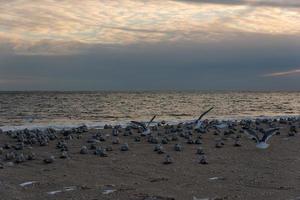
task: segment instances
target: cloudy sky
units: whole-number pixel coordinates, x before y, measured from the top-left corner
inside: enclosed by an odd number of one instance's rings
[[[123,0],[42,0],[38,1],[26,0],[0,0],[0,90],[190,90],[300,90],[300,1],[296,0]]]

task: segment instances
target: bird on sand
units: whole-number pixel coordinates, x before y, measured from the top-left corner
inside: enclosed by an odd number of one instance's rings
[[[157,115],[153,116],[151,120],[146,124],[142,122],[132,121],[130,122],[133,124],[139,127],[141,127],[142,131],[141,135],[145,136],[151,134],[151,131],[149,127],[150,125],[156,117],[156,116]]]
[[[263,134],[262,138],[260,139],[256,132],[254,130],[247,128],[245,128],[245,132],[250,138],[255,140],[256,142],[256,147],[260,149],[265,149],[269,147],[269,143],[268,145],[267,142],[272,136],[276,134],[276,130],[277,131],[280,129],[278,128],[273,128],[266,130]]]
[[[194,125],[195,123],[194,128],[195,129],[200,129],[203,125],[203,121],[201,121],[202,118],[214,108],[215,107],[212,107],[206,111],[200,115],[200,116],[196,121],[195,119]]]

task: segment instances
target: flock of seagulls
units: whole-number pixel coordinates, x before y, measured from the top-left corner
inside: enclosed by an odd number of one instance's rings
[[[248,137],[256,142],[256,147],[260,149],[265,149],[270,146],[268,142],[273,135],[280,134],[280,128],[278,125],[289,127],[288,136],[295,136],[298,127],[300,127],[299,118],[277,119],[261,119],[251,120],[231,121],[203,120],[204,116],[208,114],[215,107],[211,107],[200,115],[199,118],[187,123],[180,123],[176,125],[171,125],[163,123],[153,123],[157,116],[153,116],[148,122],[131,121],[130,125],[125,128],[118,126],[114,127],[110,125],[105,126],[106,131],[99,130],[94,133],[89,130],[87,126],[82,126],[68,130],[63,130],[59,131],[49,128],[45,130],[30,130],[26,129],[18,131],[10,131],[4,132],[0,130],[0,135],[5,134],[16,142],[12,144],[7,143],[3,144],[0,143],[0,168],[3,167],[3,161],[12,161],[19,163],[36,159],[36,155],[32,152],[26,153],[22,151],[26,148],[32,149],[35,146],[47,146],[53,141],[57,141],[56,148],[61,151],[61,159],[69,158],[68,151],[69,153],[68,141],[74,139],[81,139],[85,133],[93,134],[80,149],[80,154],[94,154],[102,157],[106,157],[110,154],[108,152],[114,150],[113,145],[119,145],[119,151],[129,151],[130,147],[128,143],[122,143],[120,138],[122,135],[128,139],[134,138],[133,142],[140,142],[145,141],[154,145],[154,151],[160,154],[166,154],[163,164],[171,164],[173,161],[171,155],[165,152],[164,145],[174,144],[173,150],[178,152],[183,151],[183,140],[188,144],[198,145],[197,153],[199,156],[199,164],[208,164],[206,155],[201,145],[203,143],[202,136],[207,133],[212,133],[218,137],[215,146],[217,148],[222,148],[225,144],[225,140],[229,137],[234,140],[234,146],[240,147],[241,143],[240,139],[243,133]],[[43,162],[47,164],[55,162],[55,157],[51,155],[43,159]],[[110,145],[107,145],[110,141]]]
[[[269,147],[270,145],[266,142],[281,128],[273,128],[266,130],[263,134],[262,138],[260,139],[257,133],[252,129],[248,128],[244,128],[245,132],[249,138],[255,140],[256,142],[256,147],[260,149],[265,149]],[[132,121],[130,122],[134,125],[141,128],[142,132],[141,134],[142,136],[146,136],[151,134],[151,130],[149,127],[156,117],[156,116],[157,115],[153,116],[151,120],[147,123],[146,124],[142,122]],[[204,123],[201,119],[212,110],[215,108],[213,106],[206,111],[201,114],[198,119],[194,120],[193,122],[194,130],[199,130],[206,127]],[[225,124],[224,127],[227,127]],[[215,126],[218,127],[218,125]]]

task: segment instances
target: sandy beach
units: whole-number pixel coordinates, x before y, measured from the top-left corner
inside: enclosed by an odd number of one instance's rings
[[[300,200],[300,0],[79,0],[0,0],[0,200]]]
[[[188,199],[192,200],[209,199],[230,199],[291,200],[300,199],[300,163],[299,150],[300,142],[298,133],[291,134],[291,125],[299,129],[299,120],[294,122],[251,123],[252,128],[268,128],[271,124],[281,128],[278,133],[269,140],[270,147],[266,149],[259,149],[255,147],[255,143],[243,133],[242,125],[235,123],[232,127],[220,129],[212,127],[202,133],[192,130],[189,139],[201,138],[202,144],[187,144],[187,137],[179,132],[187,132],[186,127],[168,126],[152,127],[151,136],[156,139],[151,141],[148,136],[143,137],[134,129],[129,130],[119,129],[118,136],[113,136],[113,129],[91,130],[81,133],[64,133],[56,132],[57,139],[51,140],[47,146],[31,145],[25,145],[23,150],[16,150],[12,147],[17,144],[17,140],[10,137],[11,133],[0,133],[0,144],[3,148],[0,156],[2,165],[0,172],[0,189],[1,199],[11,200],[70,199],[88,199],[92,200],[109,199],[124,199],[141,200],[160,199],[164,200],[171,199],[181,200]],[[37,156],[31,161],[27,160],[18,164],[15,160],[6,160],[5,155],[9,152],[23,153],[25,157],[32,152]],[[162,138],[170,138],[174,134],[178,136],[178,141],[170,141],[162,145],[165,152],[161,154],[154,151],[155,143],[161,143]],[[200,145],[203,149],[209,164],[199,164],[199,156],[196,152]],[[108,148],[107,156],[94,155],[95,151],[90,146]],[[58,141],[63,141],[68,158],[60,158],[62,153]],[[53,163],[47,164],[42,160],[51,156],[55,157]],[[167,154],[171,157],[173,162],[169,164],[163,163]],[[120,151],[121,145],[128,143],[129,151]],[[80,154],[82,146],[86,146],[89,154]],[[181,152],[174,150],[174,144],[180,144],[182,148]],[[119,144],[112,144],[112,140],[119,138]],[[221,148],[216,148],[216,144],[222,140]],[[234,146],[237,137],[241,146]]]

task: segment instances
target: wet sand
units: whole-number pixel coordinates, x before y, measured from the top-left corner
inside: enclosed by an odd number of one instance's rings
[[[18,164],[5,161],[4,154],[12,150],[5,150],[0,157],[4,166],[0,171],[0,199],[7,200],[35,200],[48,199],[63,200],[67,199],[110,200],[118,199],[123,200],[130,199],[135,200],[174,199],[178,200],[223,199],[291,200],[300,198],[300,135],[288,136],[290,125],[277,123],[277,126],[281,126],[280,135],[273,136],[269,141],[270,147],[264,150],[255,148],[255,143],[240,132],[242,126],[238,125],[234,134],[227,136],[214,135],[214,128],[202,134],[203,145],[187,144],[185,138],[179,137],[179,141],[171,141],[163,146],[166,151],[166,154],[158,154],[153,150],[155,145],[147,142],[147,137],[141,137],[141,142],[135,142],[133,138],[139,134],[134,130],[133,135],[125,136],[120,132],[120,144],[112,145],[112,140],[111,129],[100,130],[107,140],[96,144],[103,147],[111,145],[114,151],[108,152],[108,157],[101,157],[93,154],[93,150],[89,150],[90,154],[84,155],[79,153],[83,145],[89,146],[87,140],[99,130],[90,130],[82,135],[80,139],[75,138],[67,141],[69,159],[60,159],[61,151],[55,147],[59,140],[50,141],[49,145],[42,147],[34,145],[32,149],[26,147],[21,151],[25,153],[29,151],[35,152],[37,156],[35,160]],[[208,163],[207,165],[199,164],[196,152],[199,145],[204,148]],[[0,136],[0,147],[7,143],[13,144],[17,142],[3,133]],[[43,163],[44,156],[53,155],[57,158],[52,164]],[[241,135],[241,147],[234,147],[234,135]],[[167,153],[172,157],[174,163],[166,165],[162,163]],[[225,145],[221,148],[215,148],[216,140],[222,137]],[[177,142],[183,145],[183,151],[179,152],[174,151],[174,146]],[[128,143],[129,151],[120,151],[120,146],[124,143]],[[29,181],[36,181],[32,184],[22,187],[20,184]],[[293,123],[299,131],[300,122],[298,121]],[[55,194],[48,194],[52,191],[62,191]],[[265,124],[253,126],[266,127]],[[57,134],[61,140],[64,136]],[[157,131],[153,131],[153,135],[157,135]],[[166,129],[160,127],[161,132]],[[194,138],[198,133],[193,133]],[[221,132],[228,130],[224,128]]]

